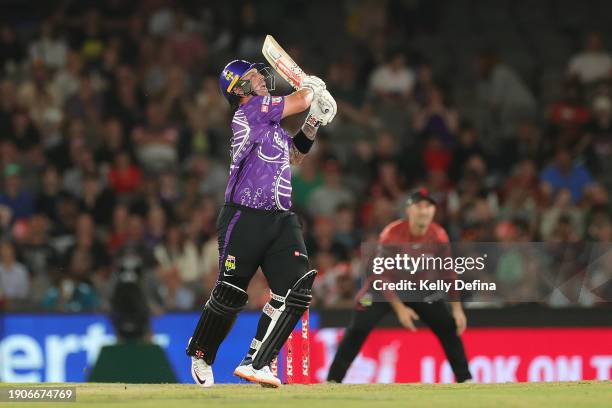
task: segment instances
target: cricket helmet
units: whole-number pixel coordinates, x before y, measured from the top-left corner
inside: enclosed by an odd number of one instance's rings
[[[236,96],[233,92],[236,87],[240,87],[245,94],[251,94],[252,92],[250,81],[248,80],[241,79],[247,72],[254,68],[256,69],[265,77],[268,90],[274,90],[274,76],[269,67],[262,63],[253,63],[243,60],[233,60],[226,65],[222,71],[219,78],[219,83],[220,91],[231,104]]]

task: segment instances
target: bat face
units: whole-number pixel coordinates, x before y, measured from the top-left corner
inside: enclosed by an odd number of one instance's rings
[[[262,48],[262,53],[266,59],[270,64],[278,73],[282,77],[296,89],[300,86],[302,79],[305,75],[303,71],[276,41],[271,35],[267,35]]]

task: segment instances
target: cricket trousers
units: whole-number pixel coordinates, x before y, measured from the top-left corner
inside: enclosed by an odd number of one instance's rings
[[[251,280],[260,266],[270,288],[273,293],[284,296],[294,283],[308,271],[308,258],[301,225],[297,215],[290,211],[265,211],[233,204],[225,204],[220,213],[217,222],[219,250],[219,281],[225,281],[246,291]]]
[[[410,302],[404,303],[417,313],[421,321],[428,325],[440,342],[458,383],[472,378],[469,370],[466,356],[461,338],[456,333],[456,326],[447,304],[441,301],[431,303],[419,302]],[[393,310],[388,302],[375,302],[365,307],[360,305],[354,310],[351,321],[345,332],[329,371],[327,380],[341,383],[349,368],[371,331],[386,314]]]
[[[256,332],[243,363],[252,361],[262,345],[266,335],[274,330],[273,313],[284,309],[284,298],[296,282],[307,273],[309,264],[301,224],[296,214],[290,211],[265,211],[232,204],[225,204],[221,211],[217,223],[219,246],[219,281],[225,282],[246,291],[253,276],[260,266],[271,291],[271,298],[263,308]]]

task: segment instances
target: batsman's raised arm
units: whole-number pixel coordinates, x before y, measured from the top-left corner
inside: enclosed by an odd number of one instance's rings
[[[317,94],[316,93],[305,121],[300,130],[293,138],[293,145],[291,149],[290,160],[291,164],[299,164],[303,160],[303,156],[308,153],[314,141],[319,126],[324,126],[330,123],[333,119],[337,111],[337,106],[335,101],[326,89]]]
[[[285,101],[284,108],[282,114],[282,118],[288,117],[302,112],[309,108],[312,102],[314,95],[312,91],[307,88],[303,88],[285,97]]]
[[[310,107],[315,97],[322,93],[326,88],[325,82],[316,76],[306,76],[302,81],[300,88],[291,94],[285,97],[285,103],[282,115],[282,118],[303,112]]]

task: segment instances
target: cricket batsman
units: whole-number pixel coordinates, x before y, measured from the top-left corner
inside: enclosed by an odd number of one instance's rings
[[[464,382],[472,379],[468,366],[463,344],[460,336],[466,327],[467,321],[460,302],[445,302],[441,300],[429,302],[403,302],[395,292],[384,293],[387,301],[379,302],[365,301],[373,298],[373,288],[368,282],[357,296],[358,302],[350,323],[345,332],[329,371],[327,381],[341,383],[346,373],[372,329],[390,310],[394,311],[400,323],[406,328],[415,331],[415,321],[420,319],[429,326],[440,342],[456,378],[456,382]],[[379,239],[379,244],[446,244],[450,241],[443,227],[433,221],[436,209],[436,203],[426,189],[419,189],[410,194],[406,204],[406,219],[397,220],[389,224],[381,233]]]
[[[291,211],[291,164],[298,164],[312,146],[319,126],[325,126],[333,120],[337,110],[336,103],[319,77],[307,76],[301,81],[299,89],[287,96],[272,97],[269,91],[274,89],[274,76],[268,66],[236,59],[226,65],[219,77],[220,89],[234,110],[231,127],[233,134],[231,141],[231,162],[224,204],[217,221],[220,273],[212,293],[205,305],[186,351],[192,360],[191,371],[194,381],[205,388],[214,385],[212,367],[219,347],[229,332],[238,314],[247,304],[247,286],[260,266],[271,290],[271,299],[264,307],[256,332],[246,356],[235,370],[234,375],[267,387],[279,387],[282,383],[271,371],[270,365],[300,318],[308,308],[312,299],[311,290],[317,272],[309,269],[309,263],[300,223],[296,214]],[[292,137],[279,125],[283,118],[308,110],[305,122],[296,135]]]

